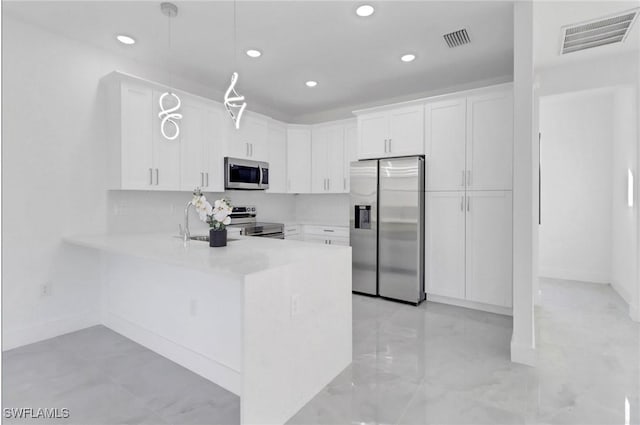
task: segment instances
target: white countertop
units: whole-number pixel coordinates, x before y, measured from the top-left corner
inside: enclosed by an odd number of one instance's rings
[[[75,245],[97,249],[107,252],[136,257],[211,273],[221,273],[241,277],[304,260],[310,256],[330,252],[349,251],[351,247],[332,245],[312,244],[299,241],[252,237],[231,236],[226,247],[210,248],[208,243],[194,240],[184,243],[181,238],[167,234],[100,234],[96,235],[77,235],[65,237],[66,242]]]

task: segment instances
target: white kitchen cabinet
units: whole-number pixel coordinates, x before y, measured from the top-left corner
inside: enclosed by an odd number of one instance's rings
[[[200,187],[203,191],[218,192],[224,192],[223,155],[222,148],[225,136],[223,123],[224,111],[216,105],[199,99],[191,98],[183,98],[182,103],[183,118],[180,125],[181,151],[181,190],[190,191]]]
[[[357,161],[357,145],[358,141],[357,124],[355,123],[345,125],[344,134],[344,155],[345,159],[344,164],[345,188],[344,193],[350,193],[350,166],[351,162]]]
[[[465,299],[465,191],[456,192],[428,192],[425,198],[426,202],[425,235],[425,290],[428,294],[432,294],[461,299]]]
[[[476,191],[467,193],[466,234],[466,300],[505,307],[512,307],[512,191]]]
[[[136,190],[180,190],[180,157],[181,137],[170,141],[161,136],[158,99],[163,92],[143,83],[127,79],[114,78],[109,83],[107,94],[109,102],[110,167],[110,185],[111,189]]]
[[[358,116],[358,159],[364,159],[424,154],[424,118],[423,105],[413,105],[379,112],[365,113]]]
[[[128,82],[123,82],[112,87],[110,103],[112,121],[110,125],[114,140],[111,141],[112,154],[110,168],[112,172],[111,187],[115,189],[153,189],[153,127],[154,121],[152,115],[153,90],[146,86]]]
[[[287,130],[287,193],[311,193],[311,129],[305,126],[289,126]]]
[[[240,128],[236,129],[231,120],[227,124],[230,129],[230,136],[228,140],[227,152],[229,157],[264,161],[268,161],[269,157],[268,150],[268,121],[264,117],[245,113],[241,120]]]
[[[312,163],[311,169],[312,179],[312,193],[344,193],[346,189],[344,149],[344,127],[339,125],[325,126],[317,127],[312,130],[312,149],[311,153]]]
[[[152,126],[153,132],[153,163],[155,190],[180,190],[181,168],[180,170],[181,162],[180,158],[181,150],[181,134],[174,140],[169,140],[162,135],[160,127],[160,118],[157,117],[161,110],[159,104],[160,96],[166,91],[154,90],[153,95],[153,115],[156,119]],[[182,125],[180,120],[177,125]],[[164,100],[169,105],[168,101]]]
[[[429,102],[425,104],[425,150],[426,154],[425,169],[425,190],[436,191],[434,190],[449,191],[464,190],[466,183],[466,115],[467,102],[466,97],[436,102]]]
[[[304,225],[304,241],[308,242],[325,244],[330,245],[336,245],[349,246],[349,228],[340,226]]]
[[[435,191],[426,193],[425,240],[425,290],[429,297],[433,295],[503,308],[510,308],[512,304],[512,198],[511,191]]]
[[[513,119],[513,97],[511,88],[503,88],[472,96],[467,98],[467,189],[472,190],[510,190],[512,186]]]
[[[287,193],[287,131],[285,125],[272,120],[269,124],[267,141],[269,169],[269,188],[266,192],[273,193]]]

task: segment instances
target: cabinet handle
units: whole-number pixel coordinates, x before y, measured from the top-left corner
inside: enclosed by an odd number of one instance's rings
[[[389,153],[393,152],[392,151],[392,139],[389,139]]]
[[[159,185],[159,170],[160,169],[156,168],[156,185]]]
[[[206,187],[209,187],[209,174],[210,173],[206,172]]]
[[[388,151],[388,146],[387,148],[388,140],[389,139],[385,139],[385,145],[384,149],[386,154]]]
[[[332,229],[323,229],[324,232],[334,232],[334,230]]]
[[[465,185],[465,172],[464,168],[461,172],[462,176],[461,182],[461,186],[464,187]]]
[[[471,170],[467,170],[467,185],[470,186],[471,186]]]
[[[470,210],[470,198],[471,197],[467,196],[467,212],[471,211]]]
[[[247,143],[245,143],[246,147],[246,156],[249,157],[249,144]]]
[[[327,189],[329,192],[330,188],[330,180],[331,179],[327,178]]]
[[[250,157],[253,157],[253,144],[251,143],[249,144],[250,152]]]
[[[460,207],[460,211],[464,211],[464,198],[466,197],[462,196],[461,199]]]
[[[201,187],[204,187],[204,174],[203,172],[199,173],[201,174]]]
[[[149,168],[149,185],[153,185],[153,169],[151,168]]]

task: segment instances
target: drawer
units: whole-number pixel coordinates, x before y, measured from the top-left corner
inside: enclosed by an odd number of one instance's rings
[[[316,235],[330,237],[349,238],[349,228],[340,226],[328,226],[308,225],[304,225],[304,231],[305,235]]]
[[[285,236],[288,235],[294,235],[301,234],[301,228],[298,224],[295,224],[291,225],[285,225],[284,228],[284,232]]]
[[[333,245],[349,246],[349,238],[339,237],[327,236],[321,235],[305,234],[304,239],[305,242],[317,243]]]

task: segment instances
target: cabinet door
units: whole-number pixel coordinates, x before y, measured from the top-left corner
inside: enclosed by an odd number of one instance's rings
[[[467,192],[467,199],[466,272],[466,298],[472,301],[506,307],[512,307],[512,196],[511,191],[480,191],[476,192]]]
[[[287,162],[286,127],[275,123],[270,123],[268,132],[269,176],[269,188],[267,191],[271,193],[286,193],[286,186],[287,178],[286,174]]]
[[[153,184],[153,125],[158,121],[153,118],[153,90],[146,87],[123,82],[120,88],[121,92],[121,159],[121,185],[121,189],[150,189]]]
[[[469,190],[510,190],[512,186],[513,119],[513,103],[511,90],[503,90],[487,94],[469,97],[467,102],[467,169],[469,173],[467,183]]]
[[[259,116],[244,115],[239,129],[235,129],[233,125],[229,124],[232,134],[228,147],[229,157],[248,159],[264,161],[268,161],[267,139],[268,127],[267,120]]]
[[[422,105],[404,108],[396,109],[389,112],[389,139],[387,156],[424,155],[424,109]]]
[[[346,182],[344,170],[345,169],[344,142],[344,126],[335,126],[328,129],[327,152],[327,191],[331,193],[344,193],[346,189]]]
[[[389,130],[388,114],[385,112],[362,115],[358,117],[358,159],[377,158],[388,156],[387,149],[387,142]]]
[[[311,131],[308,129],[290,128],[287,132],[287,193],[311,193]]]
[[[437,295],[461,299],[465,299],[465,191],[456,192],[430,192],[426,193],[425,218],[425,290],[427,294]]]
[[[466,98],[457,99],[425,104],[425,128],[426,178],[425,186],[426,190],[440,190],[447,191],[464,190],[466,178],[465,171],[466,117]]]
[[[181,176],[180,163],[181,138],[180,136],[173,140],[168,140],[161,134],[160,127],[161,121],[157,114],[160,112],[159,99],[164,92],[154,90],[153,111],[155,119],[153,125],[153,153],[154,175],[154,185],[151,187],[157,190],[180,190],[180,180]],[[176,122],[182,131],[182,120]],[[171,105],[167,99],[166,106],[168,107]],[[170,126],[167,126],[167,132],[171,131]],[[177,112],[184,114],[182,109]]]
[[[226,127],[224,126],[224,122],[226,111],[216,105],[207,104],[204,108],[203,143],[203,149],[205,180],[205,190],[211,192],[224,192],[224,169],[225,143],[227,139]]]
[[[206,158],[204,157],[205,133],[205,125],[206,121],[205,112],[203,105],[196,101],[188,99],[182,99],[182,110],[183,118],[180,123],[181,155],[181,186],[182,190],[193,190],[196,188],[200,188],[204,190],[206,184],[205,171]]]
[[[311,171],[311,189],[312,193],[324,193],[328,191],[327,181],[328,177],[327,171],[328,169],[328,156],[329,130],[325,127],[315,128],[312,130]]]
[[[345,127],[344,134],[345,159],[344,164],[344,173],[346,184],[344,192],[349,194],[350,190],[350,166],[351,162],[357,161],[357,145],[358,141],[357,134],[357,125],[348,125]]]

